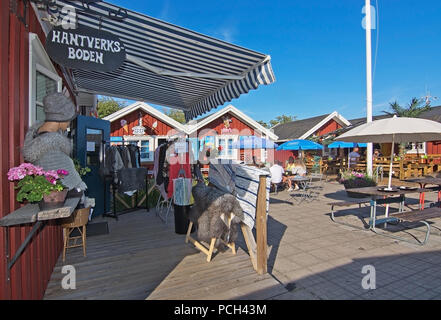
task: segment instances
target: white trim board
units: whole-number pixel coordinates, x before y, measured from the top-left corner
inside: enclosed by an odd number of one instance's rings
[[[273,140],[277,140],[278,136],[276,135],[270,130],[264,127],[254,120],[246,115],[242,112],[232,105],[228,105],[228,106],[214,113],[201,121],[195,125],[191,125],[191,129],[189,129],[189,134],[204,127],[206,125],[229,112],[233,113],[235,115],[242,120],[243,120],[255,128],[259,131],[264,135]]]
[[[347,120],[341,115],[336,111],[334,111],[334,112],[330,114],[325,118],[308,131],[300,137],[297,139],[306,139],[328,122],[333,119],[338,123],[341,125],[349,126],[350,122]]]
[[[186,126],[169,117],[165,114],[144,102],[136,102],[104,118],[104,120],[109,120],[107,121],[113,122],[139,109],[141,109],[145,112],[151,115],[184,133],[188,134]]]

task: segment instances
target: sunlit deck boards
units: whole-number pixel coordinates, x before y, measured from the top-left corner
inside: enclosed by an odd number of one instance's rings
[[[141,211],[121,216],[119,221],[109,220],[110,235],[89,237],[87,245],[87,257],[83,258],[81,248],[68,251],[65,264],[60,259],[53,273],[45,295],[45,299],[129,299],[133,300],[154,299],[266,299],[287,292],[271,275],[259,276],[254,270],[248,255],[240,247],[236,256],[229,251],[215,256],[210,264],[205,261],[206,257],[189,244],[185,244],[185,235],[177,235],[174,231],[173,218],[169,219],[170,223],[166,226],[153,212],[148,213]],[[65,290],[61,288],[61,280],[66,275],[61,272],[63,265],[73,265],[76,270],[77,281],[76,290]]]

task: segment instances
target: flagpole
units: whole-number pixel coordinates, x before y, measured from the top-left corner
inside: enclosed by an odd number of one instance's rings
[[[372,104],[373,100],[372,93],[372,61],[371,38],[371,31],[372,27],[371,22],[372,22],[371,15],[371,9],[370,0],[365,0],[365,4],[366,16],[365,20],[366,22],[366,68],[367,92],[367,123],[372,122]],[[372,177],[373,171],[373,144],[368,142],[367,147],[367,174]]]

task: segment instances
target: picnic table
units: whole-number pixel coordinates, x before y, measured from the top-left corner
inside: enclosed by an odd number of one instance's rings
[[[426,189],[416,188],[410,188],[402,189],[396,186],[392,186],[392,191],[383,191],[379,190],[386,187],[384,187],[372,186],[374,187],[352,188],[351,192],[359,193],[371,198],[370,203],[371,208],[370,221],[370,228],[375,230],[375,225],[380,224],[386,223],[389,221],[393,221],[393,219],[387,216],[382,219],[377,219],[376,214],[376,209],[378,205],[397,203],[399,204],[399,212],[403,212],[405,201],[405,195],[413,193],[419,193],[427,191]]]
[[[432,191],[437,191],[438,193],[438,203],[441,203],[441,178],[428,177],[425,177],[421,178],[417,178],[405,180],[408,182],[418,183],[422,189],[428,189]],[[425,196],[425,192],[420,193],[420,202],[423,206],[424,209]],[[438,187],[432,188],[426,188],[427,185],[435,185]]]
[[[424,241],[420,242],[419,245],[424,245],[428,240],[430,233],[430,225],[424,220],[431,218],[436,218],[441,217],[441,208],[429,208],[421,210],[415,210],[408,212],[403,212],[405,201],[405,195],[413,193],[423,193],[427,191],[432,191],[431,189],[419,188],[411,188],[407,187],[402,189],[399,187],[393,186],[391,191],[383,191],[385,187],[376,187],[353,188],[351,191],[366,195],[366,197],[370,197],[370,211],[369,230],[381,235],[397,239],[402,241],[411,242],[406,239],[386,233],[380,232],[375,227],[380,224],[385,224],[385,228],[388,222],[395,222],[397,223],[402,221],[411,222],[421,222],[426,226],[427,230]],[[377,205],[388,205],[394,203],[399,203],[399,212],[390,216],[387,215],[383,218],[377,220]],[[335,221],[333,214],[332,216],[333,221]],[[334,207],[337,204],[333,204]]]

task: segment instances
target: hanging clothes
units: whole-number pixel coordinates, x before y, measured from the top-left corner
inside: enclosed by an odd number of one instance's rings
[[[190,160],[190,155],[189,151],[184,154],[179,154],[175,153],[174,143],[167,149],[168,153],[167,157],[169,164],[169,181],[167,190],[168,192],[168,196],[170,199],[173,195],[173,179],[179,178],[181,169],[187,179],[192,177],[191,171]]]
[[[124,164],[124,168],[132,168],[131,160],[129,151],[127,147],[125,146],[118,146],[118,150],[122,159],[122,160]]]
[[[132,145],[127,146],[128,150],[129,150],[132,166],[134,168],[138,168],[140,167],[139,158],[139,147],[136,146],[131,144]]]
[[[121,156],[117,146],[110,146],[106,148],[105,155],[105,173],[108,174],[115,172],[123,168],[124,168],[124,163]]]
[[[168,200],[168,195],[166,190],[166,186],[168,186],[168,177],[164,177],[165,173],[164,170],[166,150],[167,148],[167,144],[162,144],[155,150],[154,157],[154,167],[153,169],[155,182],[160,192],[162,197],[166,200]]]

